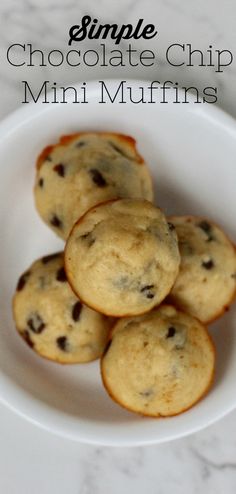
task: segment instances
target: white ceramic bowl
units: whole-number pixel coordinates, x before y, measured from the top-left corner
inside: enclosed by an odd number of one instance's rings
[[[1,333],[0,356],[0,399],[12,409],[26,418],[50,431],[82,442],[111,445],[138,445],[162,442],[185,435],[200,429],[220,418],[236,406],[235,382],[236,376],[236,312],[234,307],[210,329],[217,348],[217,361],[215,382],[209,394],[192,409],[176,417],[165,419],[148,419],[132,414],[113,403],[102,387],[98,362],[80,365],[62,366],[42,359],[29,349],[16,333],[12,317],[11,301],[18,276],[38,257],[54,251],[63,246],[62,242],[44,225],[35,210],[32,191],[35,171],[35,159],[43,147],[56,141],[60,135],[85,130],[102,130],[115,131],[129,134],[137,139],[139,151],[149,163],[155,184],[156,202],[169,214],[193,214],[207,216],[222,225],[235,241],[236,181],[236,122],[212,104],[98,104],[98,83],[88,83],[89,104],[28,104],[1,123],[0,128],[0,214],[1,224],[0,247],[0,329]],[[137,97],[139,86],[148,85],[147,81],[131,81]],[[112,91],[117,87],[118,81],[108,81]]]

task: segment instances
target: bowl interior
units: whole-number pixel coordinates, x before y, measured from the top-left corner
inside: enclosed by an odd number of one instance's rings
[[[193,214],[206,216],[219,223],[236,242],[235,225],[236,196],[234,188],[236,181],[235,157],[236,153],[236,127],[234,121],[214,107],[192,104],[181,105],[141,104],[99,104],[97,85],[91,83],[88,88],[90,95],[90,104],[28,105],[0,125],[0,153],[1,157],[0,174],[0,219],[1,223],[0,256],[0,329],[1,333],[0,364],[1,399],[18,412],[38,424],[54,432],[76,439],[92,443],[130,445],[159,442],[183,435],[207,425],[226,413],[235,406],[236,344],[235,329],[236,311],[234,307],[209,328],[218,350],[215,382],[207,397],[190,410],[176,417],[156,420],[139,417],[124,410],[112,402],[102,387],[98,362],[83,365],[63,366],[41,359],[28,348],[16,333],[12,317],[11,302],[18,276],[37,258],[64,247],[62,243],[41,221],[35,210],[32,191],[36,156],[43,147],[56,141],[60,135],[85,130],[105,130],[126,133],[136,138],[139,150],[149,164],[155,185],[155,202],[168,214]],[[137,95],[140,84],[132,82]],[[116,82],[111,80],[110,85],[115,88]]]

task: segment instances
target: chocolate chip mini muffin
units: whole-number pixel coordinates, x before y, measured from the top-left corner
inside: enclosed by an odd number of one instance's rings
[[[105,314],[119,317],[144,313],[148,311],[163,300],[170,290],[178,274],[180,258],[177,242],[177,237],[172,225],[168,223],[163,213],[146,200],[121,199],[102,204],[88,211],[75,225],[68,239],[65,250],[65,267],[69,282],[75,292],[88,306]]]
[[[142,316],[122,319],[117,322],[113,328],[111,337],[101,361],[101,372],[104,385],[111,397],[119,404],[131,411],[152,417],[176,415],[188,409],[198,402],[208,390],[212,382],[214,371],[215,354],[214,347],[206,328],[196,319],[179,311],[170,305],[163,305]]]
[[[35,262],[19,279],[13,302],[13,309],[16,326],[19,333],[30,347],[43,357],[62,363],[79,363],[88,362],[99,357],[103,351],[107,340],[107,335],[113,321],[81,304],[69,286],[63,266],[63,256],[61,252],[41,258]]]
[[[203,322],[210,322],[219,316],[228,308],[236,293],[236,252],[234,247],[222,230],[210,221],[200,217],[186,216],[181,217],[171,217],[170,220],[175,227],[179,240],[179,247],[181,255],[181,260],[180,271],[170,295],[170,300],[180,308],[198,318]]]
[[[152,200],[153,196],[152,182],[148,171],[143,159],[138,153],[135,146],[135,140],[125,135],[110,133],[78,133],[78,134],[62,137],[58,143],[43,150],[37,161],[37,170],[35,188],[35,201],[38,212],[44,221],[63,239],[67,239],[70,231],[75,222],[91,207],[101,202],[119,197],[134,197]]]

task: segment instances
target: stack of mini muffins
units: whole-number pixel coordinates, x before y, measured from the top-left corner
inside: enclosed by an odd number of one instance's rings
[[[13,309],[17,330],[27,344],[41,356],[62,363],[84,363],[100,358],[102,381],[110,396],[128,410],[148,416],[171,416],[182,412],[194,405],[208,390],[213,378],[215,363],[215,350],[206,325],[222,314],[233,300],[236,292],[236,254],[234,246],[219,227],[204,218],[189,216],[166,218],[163,212],[153,204],[152,182],[146,164],[135,148],[135,140],[122,134],[106,133],[81,133],[61,138],[58,144],[50,146],[43,150],[38,159],[34,192],[37,210],[42,218],[66,243],[64,252],[49,254],[34,262],[19,278],[13,302]]]

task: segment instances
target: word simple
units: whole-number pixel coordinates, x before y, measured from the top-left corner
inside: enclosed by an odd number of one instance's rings
[[[93,39],[100,39],[98,38],[106,39],[109,35],[111,39],[115,40],[115,44],[119,44],[122,39],[140,39],[138,38],[150,39],[156,36],[157,32],[154,25],[152,24],[143,25],[145,19],[139,19],[135,27],[131,24],[124,24],[119,27],[117,24],[103,24],[98,23],[98,19],[93,19],[87,15],[82,17],[81,21],[81,25],[75,25],[70,28],[69,33],[69,40],[68,44],[71,45],[73,41],[81,41],[87,38],[92,40]]]

